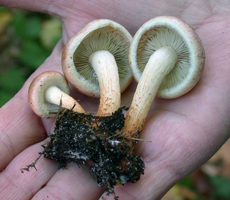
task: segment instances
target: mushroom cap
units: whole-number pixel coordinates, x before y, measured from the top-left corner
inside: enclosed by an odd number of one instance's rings
[[[186,93],[193,88],[200,78],[204,67],[205,61],[205,54],[203,46],[201,40],[191,27],[181,20],[175,17],[165,16],[161,16],[150,20],[143,25],[136,33],[131,44],[130,49],[129,59],[134,78],[138,82],[147,63],[150,56],[158,49],[164,46],[168,46],[172,47],[175,51],[178,57],[178,61],[173,69],[165,78],[163,82],[158,91],[157,96],[163,98],[175,98],[180,96]]]
[[[100,89],[96,74],[93,69],[89,63],[89,58],[91,54],[97,51],[102,50],[106,50],[113,54],[115,58],[118,68],[121,93],[125,90],[132,81],[132,73],[129,65],[129,61],[128,57],[130,42],[131,44],[132,37],[128,31],[124,27],[117,23],[113,21],[105,19],[102,19],[93,21],[88,24],[69,40],[65,46],[62,57],[62,65],[64,74],[68,81],[74,88],[87,95],[93,97],[100,98]]]
[[[41,117],[52,117],[56,116],[55,112],[59,109],[59,106],[53,104],[46,101],[45,97],[45,93],[47,89],[51,86],[55,86],[57,87],[65,93],[68,94],[70,93],[69,87],[67,82],[63,75],[58,72],[52,71],[47,71],[42,73],[35,78],[30,85],[28,92],[28,97],[30,105],[32,109],[35,113]],[[53,111],[54,113],[51,112]]]

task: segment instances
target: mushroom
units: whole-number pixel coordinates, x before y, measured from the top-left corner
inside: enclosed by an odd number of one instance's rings
[[[127,136],[137,137],[137,133],[141,130],[149,111],[155,96],[168,99],[175,98],[183,95],[192,89],[201,77],[205,61],[205,53],[201,41],[196,33],[184,22],[178,18],[166,16],[160,16],[162,17],[157,17],[145,23],[136,33],[131,44],[129,57],[132,71],[135,79],[139,82],[126,118],[124,128],[124,134]]]
[[[55,112],[59,109],[60,103],[61,102],[62,107],[71,110],[69,109],[73,109],[74,112],[85,113],[84,109],[80,106],[78,102],[70,96],[69,95],[70,91],[66,80],[63,75],[58,72],[52,71],[46,71],[39,75],[34,79],[30,85],[28,92],[28,97],[30,105],[34,112],[41,117],[52,117],[56,116],[57,112]],[[51,111],[56,111],[54,112]]]
[[[132,73],[129,66],[128,53],[130,44],[132,37],[128,31],[124,27],[117,23],[110,20],[102,19],[93,21],[88,24],[68,41],[64,49],[62,59],[63,72],[69,83],[75,88],[86,95],[93,97],[100,98],[100,103],[97,115],[100,116],[109,116],[120,107],[120,95],[128,86],[131,82],[132,78]]]

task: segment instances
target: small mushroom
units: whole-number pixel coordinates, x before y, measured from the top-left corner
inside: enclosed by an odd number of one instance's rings
[[[162,98],[175,98],[185,94],[193,88],[200,78],[202,73],[205,61],[205,53],[201,41],[196,33],[184,22],[178,18],[166,16],[162,16],[153,19],[145,23],[136,33],[131,44],[129,57],[132,71],[135,78],[139,82],[126,118],[124,130],[124,134],[126,135],[135,137],[135,133],[141,130],[149,111],[153,101],[156,95]]]
[[[110,20],[102,19],[93,21],[87,25],[69,40],[64,48],[62,60],[63,71],[69,83],[79,91],[89,96],[100,98],[100,103],[97,115],[102,116],[109,116],[120,107],[120,93],[125,90],[132,80],[132,73],[129,66],[128,53],[130,44],[132,37],[124,27],[117,23]]]
[[[70,96],[69,95],[70,91],[67,83],[66,80],[63,75],[57,72],[53,71],[46,71],[39,75],[34,79],[30,85],[28,93],[28,97],[30,105],[34,112],[41,117],[52,117],[56,116],[58,110],[61,102],[61,106],[64,108],[69,109],[69,110],[73,108],[74,113],[75,112],[84,113],[84,109],[80,106],[78,102]]]

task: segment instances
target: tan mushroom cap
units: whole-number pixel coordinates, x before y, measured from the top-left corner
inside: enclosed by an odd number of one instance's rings
[[[198,36],[195,32],[191,27],[181,20],[175,17],[167,16],[161,16],[150,20],[143,25],[137,32],[134,37],[130,47],[130,56],[129,54],[130,63],[134,78],[139,81],[143,71],[151,55],[158,49],[162,47],[167,46],[172,47],[175,51],[177,55],[178,60],[173,69],[165,78],[163,82],[158,91],[157,96],[163,98],[175,98],[180,96],[186,93],[194,87],[200,78],[202,73],[205,61],[205,55],[203,46]]]
[[[72,108],[75,103],[76,105],[75,111],[80,112],[84,112],[84,111],[78,103],[73,98],[69,96],[70,91],[66,80],[63,75],[58,72],[54,71],[47,71],[42,73],[35,78],[30,85],[28,92],[28,99],[31,107],[34,112],[41,117],[55,117],[59,108],[60,102],[62,99],[62,107],[64,107],[68,109]]]
[[[100,89],[96,74],[93,69],[90,65],[89,61],[90,55],[97,51],[109,51],[114,57],[116,61],[118,67],[118,71],[120,80],[120,89],[122,93],[125,90],[131,82],[132,78],[132,73],[129,64],[128,55],[129,47],[132,37],[128,31],[124,27],[117,23],[110,20],[103,19],[93,21],[88,24],[68,41],[65,47],[63,52],[62,61],[63,71],[68,81],[74,88],[87,95],[93,97],[100,98]]]

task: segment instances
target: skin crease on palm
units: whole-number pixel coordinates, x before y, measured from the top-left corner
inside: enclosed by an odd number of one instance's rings
[[[85,200],[95,200],[100,198],[103,192],[92,179],[85,168],[79,168],[73,164],[68,165],[67,170],[57,170],[57,163],[41,158],[36,166],[38,171],[32,170],[28,172],[21,173],[19,169],[30,163],[36,158],[47,135],[51,133],[54,125],[54,119],[41,119],[32,112],[27,101],[27,95],[28,87],[32,79],[43,71],[52,70],[61,71],[61,53],[64,45],[70,37],[86,24],[94,19],[103,18],[111,19],[125,26],[133,35],[143,23],[154,17],[162,15],[169,15],[179,17],[195,29],[202,41],[206,52],[206,63],[204,72],[201,79],[195,88],[184,96],[174,100],[155,99],[141,135],[141,138],[152,142],[139,142],[135,150],[144,159],[146,166],[145,175],[135,184],[130,183],[125,186],[117,186],[115,191],[121,200],[142,199],[148,200],[159,199],[177,182],[198,168],[212,156],[224,143],[230,137],[230,106],[229,102],[230,96],[230,66],[230,6],[227,0],[206,1],[198,0],[190,1],[176,0],[172,1],[168,0],[127,1],[89,0],[39,0],[35,1],[27,0],[0,0],[0,5],[48,13],[63,19],[63,38],[57,45],[51,55],[26,82],[18,94],[0,109],[0,170],[3,170],[0,174],[0,199],[26,199]],[[86,97],[75,91],[71,91],[73,96],[78,99],[87,112],[96,112],[98,107],[98,100]],[[122,104],[129,106],[136,86],[134,82],[122,96]],[[113,195],[108,196],[104,195],[104,199],[113,199]],[[42,188],[45,183],[46,187]]]

